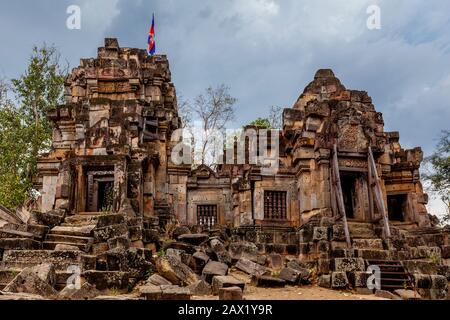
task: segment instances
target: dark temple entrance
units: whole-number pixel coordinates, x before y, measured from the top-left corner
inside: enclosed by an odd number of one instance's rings
[[[113,207],[114,193],[114,170],[89,170],[87,173],[87,211],[92,212],[108,212],[112,211]]]
[[[354,209],[355,211],[356,190],[355,186],[357,177],[357,174],[346,172],[341,172],[341,184],[343,196],[345,210],[347,218],[353,219],[355,215]]]
[[[405,221],[405,215],[407,204],[407,195],[405,194],[400,194],[396,195],[388,195],[387,198],[389,220],[403,222]]]

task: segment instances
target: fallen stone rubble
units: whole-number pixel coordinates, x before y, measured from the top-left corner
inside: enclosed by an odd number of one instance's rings
[[[93,250],[86,252],[77,247],[51,250],[2,250],[0,277],[1,299],[60,299],[65,300],[104,299],[187,300],[194,296],[216,296],[225,300],[245,299],[246,287],[250,285],[265,288],[277,288],[286,286],[317,285],[331,289],[346,290],[353,289],[358,293],[371,294],[388,299],[445,299],[448,294],[448,268],[442,265],[435,265],[424,259],[403,261],[402,267],[412,278],[413,286],[389,291],[367,289],[367,260],[349,253],[339,254],[341,250],[335,249],[331,257],[307,260],[301,260],[296,256],[262,252],[255,244],[247,241],[232,241],[231,231],[223,226],[220,230],[198,230],[181,227],[175,229],[170,235],[155,226],[158,233],[153,235],[153,242],[147,244],[147,248],[130,247],[125,240],[106,240],[107,251]],[[247,274],[248,281],[243,281],[236,273]],[[112,216],[101,218],[103,226],[107,220],[117,219]],[[390,268],[396,271],[397,265],[391,263]],[[424,248],[422,254],[432,254]],[[95,234],[96,226],[90,233]],[[447,258],[448,253],[442,252]]]

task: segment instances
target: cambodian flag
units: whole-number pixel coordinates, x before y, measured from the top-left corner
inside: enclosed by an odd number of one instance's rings
[[[148,54],[150,55],[154,55],[156,51],[155,33],[154,26],[154,13],[152,16],[152,23],[148,36]]]

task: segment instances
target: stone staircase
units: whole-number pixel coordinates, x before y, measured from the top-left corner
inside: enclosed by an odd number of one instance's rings
[[[2,289],[20,273],[25,268],[35,266],[44,263],[51,263],[55,266],[57,287],[60,289],[66,285],[68,277],[74,273],[68,268],[79,267],[81,271],[91,269],[95,269],[95,257],[87,255],[83,252],[78,250],[64,250],[60,251],[48,250],[6,250],[3,254],[3,258],[0,262],[0,290]]]
[[[66,217],[64,221],[61,225],[52,228],[47,235],[43,244],[43,249],[50,250],[54,250],[58,244],[62,245],[78,247],[81,250],[88,253],[93,243],[92,230],[96,227],[97,219],[103,213],[97,212],[82,212],[75,215]]]
[[[155,214],[159,219],[159,223],[161,228],[164,228],[167,223],[172,219],[173,215],[173,213],[170,206],[169,205],[166,200],[155,200],[154,209]]]
[[[366,260],[367,267],[371,265],[379,266],[381,274],[381,290],[392,291],[399,289],[411,289],[413,288],[411,279],[405,269],[402,265],[400,261],[396,260]]]

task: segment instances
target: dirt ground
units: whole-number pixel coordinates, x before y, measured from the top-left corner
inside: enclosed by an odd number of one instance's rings
[[[256,287],[250,284],[250,278],[248,275],[238,271],[235,271],[230,274],[246,283],[246,288],[244,292],[244,299],[247,300],[386,300],[386,299],[377,297],[374,295],[365,295],[359,294],[349,291],[340,291],[323,288],[315,285],[301,286],[287,286],[283,288],[262,288]],[[218,296],[195,296],[191,299],[198,300],[218,300]]]

